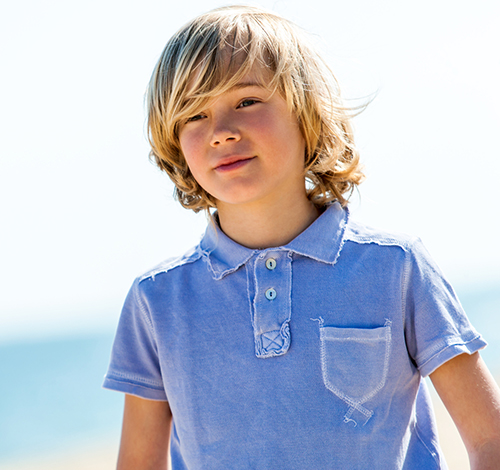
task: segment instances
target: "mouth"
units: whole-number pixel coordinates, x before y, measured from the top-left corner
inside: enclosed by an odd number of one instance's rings
[[[214,170],[222,172],[230,171],[241,167],[245,165],[255,158],[255,156],[248,157],[240,156],[232,156],[234,157],[229,157],[221,160],[214,169]]]

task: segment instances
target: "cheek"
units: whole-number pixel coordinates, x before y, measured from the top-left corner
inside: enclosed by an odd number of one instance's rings
[[[296,163],[303,166],[305,161],[305,141],[301,132],[297,125],[287,125],[279,127],[274,135],[274,144],[275,148],[279,149],[289,164]]]
[[[286,141],[290,147],[295,150],[292,150],[297,157],[301,160],[303,165],[305,162],[305,149],[306,145],[304,137],[296,120],[291,120],[288,124],[284,134],[286,137]]]
[[[199,139],[196,138],[196,136],[189,133],[184,132],[180,134],[179,139],[180,146],[185,159],[193,175],[197,172],[197,167],[199,166],[200,154],[200,146]]]
[[[268,148],[273,148],[290,155],[290,152],[294,153],[300,149],[300,153],[303,157],[305,148],[305,141],[295,118],[287,115],[286,108],[279,113],[272,113],[257,120],[252,123],[252,127],[256,134],[260,136],[260,141],[265,142]]]

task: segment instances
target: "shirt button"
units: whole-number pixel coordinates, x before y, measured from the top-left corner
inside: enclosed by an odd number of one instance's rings
[[[276,298],[277,294],[275,290],[276,289],[270,288],[266,290],[265,295],[268,300],[273,300]]]
[[[276,268],[277,264],[276,260],[274,258],[271,258],[267,259],[265,264],[267,269],[269,270],[273,270]]]

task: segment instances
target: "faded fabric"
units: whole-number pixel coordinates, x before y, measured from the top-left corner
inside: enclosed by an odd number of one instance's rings
[[[236,244],[211,222],[200,244],[181,258],[165,262],[135,280],[123,308],[104,387],[154,400],[168,400],[174,419],[171,447],[173,470],[296,469],[446,469],[438,445],[429,396],[422,379],[452,357],[481,349],[487,344],[469,323],[453,291],[418,239],[382,232],[351,221],[348,212],[335,202],[306,230],[286,246],[255,251]]]

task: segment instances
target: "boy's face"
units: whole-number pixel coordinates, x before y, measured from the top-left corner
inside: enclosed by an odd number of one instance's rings
[[[261,84],[262,70],[255,66],[237,85],[219,96],[212,98],[204,109],[181,124],[179,132],[180,146],[191,172],[198,183],[217,200],[217,206],[220,210],[224,204],[270,204],[282,198],[306,198],[304,171],[305,142],[294,114],[288,112],[286,101],[277,92],[273,94]]]

